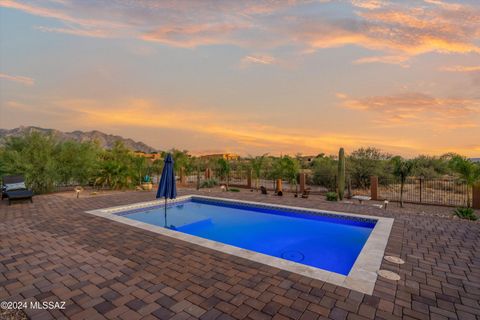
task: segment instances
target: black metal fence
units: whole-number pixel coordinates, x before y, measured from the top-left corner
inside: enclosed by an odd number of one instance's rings
[[[403,199],[405,202],[425,204],[443,205],[450,206],[466,206],[469,192],[471,192],[466,183],[462,181],[453,179],[440,179],[408,178],[404,186]],[[378,195],[378,200],[400,201],[400,194],[401,184],[398,179],[386,178],[379,178]],[[337,188],[337,181],[336,176],[322,176],[315,179],[308,175],[306,181],[306,187],[310,189],[310,194],[324,194],[329,191],[335,191]],[[231,172],[229,180],[229,185],[237,187],[248,187],[248,179],[247,172],[241,172]],[[370,188],[361,188],[351,183],[349,185],[347,176],[346,190],[346,194],[355,195],[370,195]],[[258,187],[263,186],[270,190],[275,190],[276,182],[274,179],[259,179],[258,183]],[[282,184],[284,192],[295,192],[296,186],[284,180]],[[197,181],[197,175],[191,175],[186,178],[187,183],[191,185],[196,185]],[[256,187],[256,180],[252,177],[251,184],[252,189]],[[203,171],[199,176],[202,183],[205,179]],[[226,183],[220,179],[214,178],[220,183]]]
[[[466,206],[469,191],[471,192],[465,182],[459,180],[449,179],[436,179],[414,178],[408,178],[404,186],[403,199],[405,202],[455,206]],[[383,200],[396,201],[400,201],[401,185],[399,179],[379,179],[378,198]]]

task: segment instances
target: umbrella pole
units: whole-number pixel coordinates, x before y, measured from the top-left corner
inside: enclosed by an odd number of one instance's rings
[[[164,213],[165,223],[165,227],[167,227],[167,197],[165,197],[165,208]]]

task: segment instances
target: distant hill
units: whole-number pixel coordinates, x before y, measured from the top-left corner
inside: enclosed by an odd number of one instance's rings
[[[20,136],[26,133],[33,132],[38,132],[46,134],[50,134],[62,141],[71,140],[79,142],[98,141],[103,148],[109,149],[113,147],[116,141],[120,140],[124,143],[126,147],[134,151],[140,151],[149,153],[158,151],[154,148],[149,146],[142,142],[137,142],[131,139],[105,133],[95,130],[86,132],[82,131],[64,132],[53,129],[48,129],[30,126],[20,126],[22,127],[11,129],[0,129],[0,145],[5,144],[5,138],[12,136]]]
[[[480,162],[480,158],[471,158],[469,159],[473,162]]]

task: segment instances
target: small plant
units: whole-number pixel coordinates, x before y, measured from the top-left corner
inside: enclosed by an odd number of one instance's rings
[[[327,192],[326,195],[326,200],[329,201],[336,201],[338,200],[338,196],[336,192]]]
[[[218,183],[215,179],[209,179],[204,181],[203,181],[200,186],[200,188],[211,188],[219,184]]]
[[[240,190],[236,188],[229,188],[228,191],[233,192],[240,192]]]
[[[151,183],[152,181],[150,176],[146,175],[143,180],[144,183]]]
[[[474,210],[474,209],[467,207],[459,207],[454,210],[454,215],[459,217],[459,218],[471,220],[477,220],[478,218],[475,213]]]

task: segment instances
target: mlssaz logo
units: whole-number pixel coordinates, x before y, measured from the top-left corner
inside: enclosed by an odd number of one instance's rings
[[[60,302],[54,301],[47,301],[41,302],[37,301],[33,301],[31,302],[30,303],[30,308],[33,309],[44,309],[48,310],[55,309],[59,309],[64,310],[65,308],[65,301],[58,301]]]

